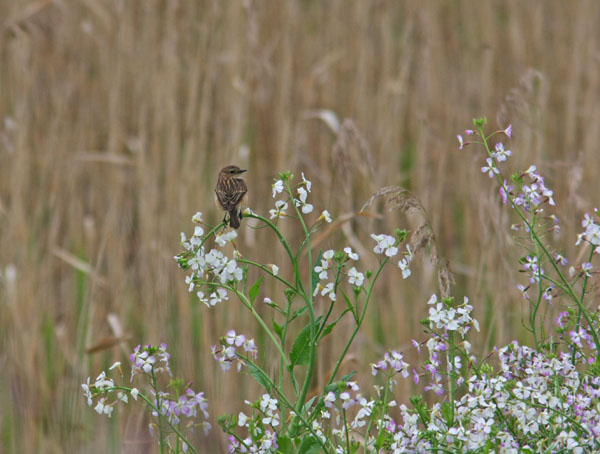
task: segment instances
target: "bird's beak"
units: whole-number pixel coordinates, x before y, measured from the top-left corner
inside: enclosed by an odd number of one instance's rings
[[[240,173],[240,174],[245,172],[248,170],[244,169],[240,169],[238,173]]]

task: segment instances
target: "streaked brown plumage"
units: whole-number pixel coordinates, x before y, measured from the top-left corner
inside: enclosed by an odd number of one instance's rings
[[[215,199],[219,207],[223,210],[229,213],[229,222],[231,227],[235,229],[240,227],[241,212],[246,203],[248,189],[243,179],[239,175],[247,171],[240,169],[238,166],[230,165],[223,168],[219,173],[215,190]]]

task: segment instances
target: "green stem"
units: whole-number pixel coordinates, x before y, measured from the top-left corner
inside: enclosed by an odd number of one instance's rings
[[[167,424],[173,431],[178,437],[180,439],[186,444],[193,454],[197,452],[194,447],[181,432],[177,427],[172,424],[163,416],[163,421],[167,423]],[[161,416],[160,409],[155,407],[152,403],[148,397],[141,393],[137,394],[143,400]],[[120,387],[116,389],[127,389],[129,388]],[[159,402],[157,398],[157,403]]]
[[[194,447],[181,432],[179,428],[170,423],[160,412],[160,402],[156,382],[156,378],[152,370],[151,381],[151,385],[157,397],[156,401],[158,406],[155,406],[151,400],[144,394],[138,391],[138,396],[152,409],[156,411],[160,419],[162,416],[162,421],[166,423],[170,428],[189,448],[192,454],[196,454],[196,450]],[[132,388],[121,386],[114,386],[105,390],[104,394],[112,391],[124,391],[131,395]],[[163,448],[161,443],[161,452]],[[159,435],[161,433],[159,427]]]
[[[266,323],[254,308],[250,301],[248,299],[245,294],[244,294],[233,287],[228,285],[218,284],[218,286],[233,292],[239,298],[242,303],[252,314],[257,321],[265,331],[268,337],[270,338],[281,357],[284,361],[286,368],[290,364],[282,347],[282,346]]]
[[[365,298],[365,303],[360,317],[351,335],[344,348],[340,357],[337,362],[335,367],[327,383],[328,386],[333,382],[349,349],[349,348],[352,343],[364,320],[366,313],[370,300],[371,295],[376,281],[386,263],[390,260],[386,257],[381,263],[372,280],[367,291],[367,294]]]
[[[451,409],[451,421],[448,426],[452,426],[454,421],[455,405],[456,378],[455,363],[454,359],[455,351],[456,347],[454,341],[454,331],[448,331],[448,340],[449,348],[447,354],[448,355],[447,359],[449,366],[449,374],[450,378],[449,385],[449,392],[450,394],[449,401]]]
[[[350,448],[349,433],[347,422],[347,417],[345,409],[342,410],[343,416],[344,430],[346,441],[346,452],[349,453],[351,452]],[[366,441],[365,439],[365,443],[366,445]]]
[[[295,407],[287,398],[275,384],[271,378],[258,366],[253,362],[247,358],[243,358],[254,367],[260,371],[264,379],[268,381],[270,387],[276,391],[280,399],[285,405],[289,410],[295,411]],[[327,451],[327,446],[314,431],[312,427],[304,417],[300,414],[296,412],[296,416],[313,436],[321,445]]]
[[[375,441],[376,445],[376,448],[380,448],[377,446],[377,442],[380,438],[384,428],[383,420],[386,413],[387,406],[389,393],[390,384],[394,374],[390,372],[385,388],[383,399],[383,403],[380,414],[379,421],[379,427],[377,437]],[[365,435],[368,439],[368,436],[372,422],[371,418]],[[364,453],[367,454],[367,444],[365,440],[365,448]]]
[[[297,293],[297,289],[289,282],[278,275],[274,274],[271,269],[267,266],[242,258],[235,259],[237,262],[254,266],[264,271],[274,278],[281,282],[289,288],[293,290]]]
[[[335,301],[331,301],[330,305],[326,314],[321,323],[318,331],[315,336],[317,341],[322,333],[331,314],[335,303]],[[341,262],[338,266],[336,276],[334,282],[334,291],[333,289],[334,294],[337,293],[337,289],[339,282],[339,278],[342,267]]]
[[[269,220],[261,216],[254,213],[245,215],[245,217],[254,218],[264,223],[271,228],[286,251],[289,257],[292,264],[294,263],[294,256],[288,242],[287,242],[282,234],[275,224]]]
[[[585,295],[586,290],[588,281],[588,277],[589,277],[587,273],[584,273],[584,277],[580,299],[583,302]],[[592,245],[588,259],[588,262],[591,262],[594,254],[595,249],[596,248]],[[579,309],[577,320],[577,325],[579,325],[581,317],[581,306]]]
[[[304,405],[312,379],[314,372],[316,353],[316,335],[315,317],[313,305],[313,295],[312,291],[313,285],[312,281],[313,277],[312,250],[310,238],[311,234],[307,227],[300,210],[294,202],[294,197],[288,181],[286,179],[285,183],[287,191],[292,201],[292,204],[300,221],[304,233],[307,252],[308,282],[308,294],[302,285],[298,275],[301,289],[309,315],[310,331],[309,356],[309,360],[307,372],[300,393],[296,402],[296,413],[300,414]],[[297,267],[298,260],[295,261]]]
[[[156,399],[156,410],[158,417],[158,429],[160,452],[162,454],[164,454],[164,437],[161,420],[164,421],[165,419],[161,412],[161,408],[160,395],[159,391],[157,387],[157,382],[155,373],[152,367],[151,374],[151,381],[152,387],[154,391]]]
[[[502,177],[500,173],[496,173],[496,178],[501,186],[505,190],[508,199],[520,218],[527,226],[534,241],[542,250],[544,254],[548,259],[561,281],[566,292],[576,304],[589,326],[594,342],[597,351],[600,351],[600,340],[596,331],[593,327],[593,323],[582,302],[576,295],[572,287],[556,264],[551,254],[545,246],[535,231],[534,226],[530,224],[526,217],[510,195]],[[491,159],[492,153],[488,144],[487,139],[484,134],[482,126],[478,126],[478,131],[483,140],[483,144],[488,155]],[[598,356],[595,362],[600,363],[600,356]],[[497,166],[493,163],[492,165]]]
[[[538,292],[537,301],[533,305],[533,306],[530,310],[530,325],[532,334],[534,339],[534,343],[536,347],[536,351],[540,349],[536,324],[537,313],[541,304],[543,293],[541,275],[542,277],[541,268],[541,263],[538,263],[537,276],[538,281],[537,282]],[[539,258],[540,256],[538,243],[533,240],[533,237],[531,237],[535,247],[535,257]],[[530,225],[535,225],[535,218],[534,209],[531,212],[531,218]]]
[[[281,342],[285,348],[285,345],[290,318],[291,308],[291,301],[288,300],[286,303],[285,319],[282,331]],[[283,372],[284,366],[283,359],[280,360],[279,380],[280,386],[283,386]],[[295,395],[298,395],[298,391],[296,381],[292,379],[292,383],[294,390]]]

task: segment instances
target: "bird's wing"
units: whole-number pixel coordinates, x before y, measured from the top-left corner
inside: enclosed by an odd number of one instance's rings
[[[228,211],[234,209],[239,203],[247,192],[248,190],[246,184],[242,179],[232,178],[226,178],[219,184],[215,190],[218,199],[223,208]]]

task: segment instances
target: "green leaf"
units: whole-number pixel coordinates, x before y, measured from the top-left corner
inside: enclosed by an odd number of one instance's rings
[[[418,414],[421,421],[425,426],[428,425],[430,420],[428,408],[426,403],[424,403],[422,396],[418,395],[410,396],[410,401],[413,406]]]
[[[286,437],[278,437],[277,442],[278,448],[277,453],[286,454],[292,454],[294,451],[294,446],[290,438]]]
[[[271,384],[269,378],[262,370],[252,363],[248,363],[248,367],[250,375],[253,376],[256,381],[264,388],[269,392],[271,392]]]
[[[308,365],[310,358],[310,344],[312,340],[311,337],[311,325],[309,322],[302,330],[294,341],[290,353],[290,367],[292,368],[297,365]],[[314,321],[314,327],[315,333],[318,332],[320,323],[323,317],[321,316]]]
[[[351,379],[356,373],[356,371],[352,371],[350,372],[342,377],[341,377],[340,381],[346,383],[351,380]]]
[[[281,340],[282,340],[283,333],[283,329],[281,325],[279,325],[274,319],[272,322],[274,331]]]
[[[294,341],[290,353],[290,357],[291,367],[298,365],[307,365],[310,358],[309,354],[310,350],[311,334],[311,327],[310,322],[299,334]]]
[[[445,420],[449,428],[453,425],[453,409],[452,405],[448,402],[444,402],[441,407],[441,413]]]
[[[356,314],[355,313],[353,304],[351,302],[344,291],[342,289],[341,292],[342,294],[348,310],[352,313],[353,316],[355,321],[358,322],[358,318]]]
[[[307,412],[310,408],[317,397],[315,394],[309,401],[307,401],[303,406],[303,412]]]
[[[303,307],[293,312],[292,316],[290,320],[290,321],[305,313],[308,309],[307,306],[303,306]]]
[[[376,449],[378,449],[378,450],[382,448],[384,443],[386,439],[386,436],[388,432],[386,430],[382,430],[378,435],[376,440],[375,443]]]
[[[298,454],[317,454],[321,452],[320,448],[320,444],[318,440],[312,436],[308,436],[303,439],[298,449]]]
[[[321,338],[322,338],[329,334],[337,323],[337,321],[329,324],[325,327],[322,333]]]
[[[251,287],[249,290],[249,296],[251,304],[253,305],[256,298],[257,297],[260,290],[261,283],[264,277],[265,276],[261,276]]]

